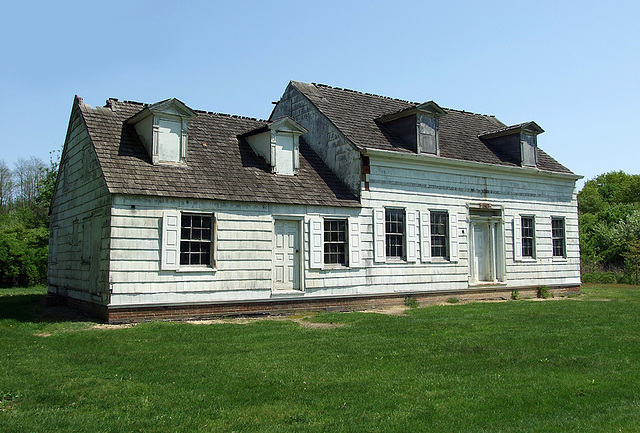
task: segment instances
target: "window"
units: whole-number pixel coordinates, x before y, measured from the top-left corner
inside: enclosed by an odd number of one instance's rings
[[[534,218],[531,216],[521,216],[521,231],[522,253],[522,257],[534,258],[534,235],[535,231],[534,222]]]
[[[564,218],[558,217],[552,217],[552,239],[553,257],[565,257],[565,222]]]
[[[340,264],[346,266],[347,264],[347,220],[340,220],[324,219],[324,264]]]
[[[352,267],[361,267],[360,234],[360,226],[359,217],[340,217],[333,215],[328,217],[314,216],[309,219],[309,269],[322,269],[327,265],[330,269],[337,266]]]
[[[438,212],[432,211],[430,214],[431,249],[431,257],[438,257],[447,258],[448,233],[448,214],[445,212]]]
[[[213,216],[206,214],[185,214],[181,214],[180,259],[180,265],[211,266],[211,252],[213,221]]]
[[[393,209],[387,208],[385,211],[385,230],[386,252],[386,257],[391,257],[404,258],[405,218],[404,209]]]

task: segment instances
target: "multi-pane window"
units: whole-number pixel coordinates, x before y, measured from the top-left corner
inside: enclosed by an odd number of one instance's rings
[[[521,231],[522,253],[522,257],[527,257],[534,258],[534,235],[535,231],[534,224],[534,218],[531,216],[521,216]]]
[[[340,220],[324,219],[324,264],[336,264],[347,265],[347,256],[346,252],[347,246],[347,229],[346,220]]]
[[[430,214],[431,246],[431,257],[440,257],[447,258],[448,233],[448,216],[447,212],[438,212],[432,211]]]
[[[565,257],[565,222],[564,218],[556,217],[552,217],[552,239],[553,257]]]
[[[180,263],[182,265],[191,265],[210,266],[211,262],[213,219],[213,215],[203,214],[185,214],[181,215]]]
[[[386,252],[386,257],[393,257],[404,258],[404,253],[405,220],[405,214],[403,209],[397,209],[387,208],[385,211],[385,230]]]

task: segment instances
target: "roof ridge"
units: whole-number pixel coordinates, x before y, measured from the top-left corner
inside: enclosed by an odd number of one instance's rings
[[[347,92],[359,94],[365,96],[370,96],[388,100],[392,100],[405,103],[412,104],[418,104],[420,103],[392,97],[371,93],[367,93],[355,90],[350,89],[331,86],[325,84],[319,83],[310,83],[317,87],[324,87],[330,89]]]
[[[226,113],[214,112],[204,110],[194,109],[193,111],[197,113],[211,115],[221,117],[226,117],[246,120],[250,120],[262,122],[268,122],[268,120],[258,118],[249,116],[245,116],[233,114]]]
[[[337,87],[324,84],[320,83],[311,83],[317,87],[324,87],[330,89],[347,92],[359,94],[365,96],[370,96],[387,100],[391,100],[405,103],[417,105],[422,104],[419,102],[411,101],[404,99],[386,96],[373,93],[357,91],[355,90]],[[440,107],[446,110],[459,112],[462,113],[486,117],[496,118],[496,116],[492,114],[487,114],[472,112],[473,111],[454,109],[455,108]]]
[[[201,114],[215,115],[215,116],[257,121],[262,122],[267,122],[267,120],[249,116],[245,116],[225,113],[215,112],[197,109],[193,109],[194,112]],[[120,101],[116,98],[108,98],[105,104],[104,108],[108,108],[112,109],[114,104],[120,104],[135,105],[144,108],[149,106],[153,104],[127,100]]]

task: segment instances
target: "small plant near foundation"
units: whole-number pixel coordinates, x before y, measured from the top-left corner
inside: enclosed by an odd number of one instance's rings
[[[520,299],[520,295],[518,290],[513,290],[511,294],[511,298],[512,300],[516,300]]]
[[[546,286],[539,286],[537,292],[537,296],[538,298],[547,299],[551,297],[552,296],[548,287]]]
[[[420,306],[419,302],[415,297],[411,296],[406,296],[405,299],[404,304],[409,308],[417,308]]]
[[[447,302],[451,304],[455,304],[459,302],[459,299],[454,297],[452,297],[447,299]]]

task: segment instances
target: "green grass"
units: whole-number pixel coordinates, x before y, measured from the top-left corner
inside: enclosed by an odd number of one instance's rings
[[[541,302],[476,303],[408,309],[406,317],[358,313],[319,315],[306,320],[345,325],[331,328],[307,328],[291,321],[257,321],[246,324],[143,323],[131,328],[94,329],[91,321],[60,322],[38,303],[43,289],[31,289],[27,292],[0,290],[0,432],[174,432],[413,432],[511,432],[515,431],[640,432],[640,287],[588,286],[579,297]]]

